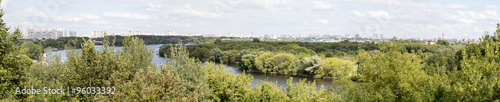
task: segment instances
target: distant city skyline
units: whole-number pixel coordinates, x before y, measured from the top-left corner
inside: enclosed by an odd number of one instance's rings
[[[42,29],[66,28],[88,36],[94,31],[105,31],[109,34],[132,31],[140,31],[148,33],[165,33],[172,31],[182,34],[214,34],[269,35],[273,34],[286,35],[302,35],[319,34],[338,35],[343,36],[347,34],[353,35],[358,34],[365,37],[383,34],[386,39],[395,36],[399,38],[437,38],[444,34],[448,38],[480,38],[486,31],[492,34],[496,28],[496,24],[500,22],[500,1],[489,1],[485,0],[471,1],[465,1],[448,0],[436,1],[422,0],[418,1],[410,0],[289,0],[166,0],[2,0],[1,7],[5,13],[3,19],[10,27],[19,27],[24,31],[31,27]]]

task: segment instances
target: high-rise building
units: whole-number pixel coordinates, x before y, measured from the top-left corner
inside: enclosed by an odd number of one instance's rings
[[[103,37],[107,34],[106,31],[91,31],[90,33],[90,37],[93,38],[98,38]]]
[[[373,34],[373,39],[379,39],[378,35],[377,34]]]
[[[63,28],[55,29],[47,29],[37,30],[34,28],[28,28],[28,32],[24,38],[33,39],[56,39],[62,37],[76,37],[76,32],[74,31],[68,31]]]

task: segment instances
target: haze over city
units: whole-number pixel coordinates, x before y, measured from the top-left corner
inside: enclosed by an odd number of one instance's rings
[[[404,0],[371,0],[367,1],[361,0],[165,0],[62,0],[2,0],[1,8],[5,11],[4,19],[8,26],[17,27],[24,31],[31,27],[39,29],[51,29],[64,28],[74,31],[82,35],[88,35],[93,31],[105,31],[109,33],[116,33],[132,31],[140,31],[150,33],[166,33],[171,30],[181,34],[237,34],[246,35],[253,34],[257,35],[276,34],[302,35],[317,34],[321,35],[325,34],[332,35],[359,34],[363,36],[370,36],[374,34],[384,34],[384,37],[417,38],[434,38],[439,37],[443,34],[450,38],[480,38],[486,30],[491,33],[495,30],[496,23],[500,22],[500,1],[488,1],[484,0],[474,1],[465,1],[445,0],[440,2],[424,0],[420,1]]]

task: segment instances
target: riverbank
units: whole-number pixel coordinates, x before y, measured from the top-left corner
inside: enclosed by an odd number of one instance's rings
[[[274,72],[269,73],[265,73],[260,71],[256,71],[244,70],[245,72],[254,73],[262,74],[273,75],[278,75],[285,76],[296,77],[309,78],[320,79],[333,80],[331,81],[337,80],[331,77],[327,77],[315,78],[314,76],[302,75],[289,75],[285,74],[273,73]],[[244,69],[239,69],[242,70]]]

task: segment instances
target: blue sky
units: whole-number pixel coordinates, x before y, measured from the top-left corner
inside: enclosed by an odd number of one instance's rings
[[[413,0],[2,0],[1,8],[5,11],[4,21],[11,27],[20,27],[23,31],[30,27],[34,27],[38,29],[53,29],[63,27],[69,30],[73,30],[80,34],[88,34],[92,31],[106,31],[110,33],[115,33],[133,31],[143,31],[147,33],[165,33],[170,30],[178,33],[219,34],[262,34],[288,34],[292,35],[327,34],[333,35],[358,34],[365,36],[370,36],[374,34],[382,34],[387,37],[395,36],[399,38],[433,38],[440,37],[442,33],[448,38],[480,38],[485,31],[492,32],[496,29],[496,24],[500,22],[500,1],[482,0],[443,0],[439,1],[431,0],[423,0],[419,1]]]

